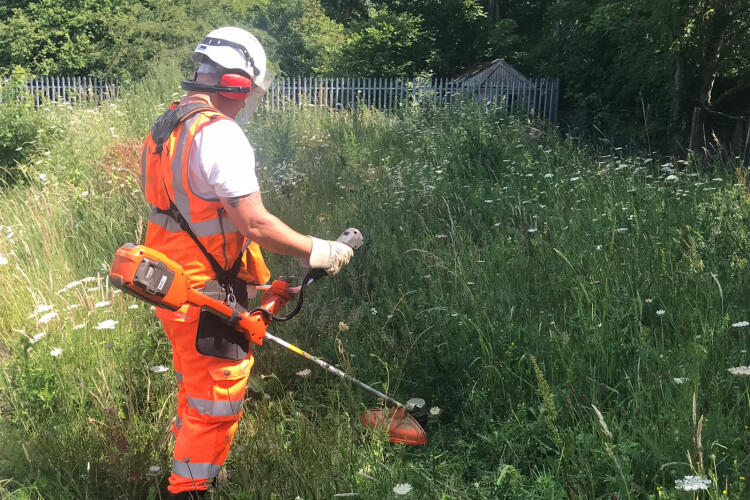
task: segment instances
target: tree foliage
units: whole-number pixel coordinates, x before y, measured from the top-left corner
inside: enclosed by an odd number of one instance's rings
[[[742,0],[288,0],[281,2],[269,0],[80,0],[5,0],[0,6],[0,74],[6,74],[17,64],[36,74],[89,74],[138,78],[165,58],[182,61],[190,68],[189,54],[195,45],[210,29],[224,25],[238,25],[256,33],[266,48],[273,70],[286,75],[369,76],[434,75],[452,77],[474,64],[501,57],[531,76],[558,76],[562,80],[568,104],[592,110],[634,108],[642,103],[653,103],[667,109],[672,127],[681,129],[694,106],[736,114],[750,114],[750,1]]]

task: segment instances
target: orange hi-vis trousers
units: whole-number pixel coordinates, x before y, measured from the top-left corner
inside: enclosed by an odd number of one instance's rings
[[[225,461],[242,412],[247,382],[253,362],[252,352],[242,361],[231,361],[199,354],[195,346],[199,308],[189,307],[185,314],[178,312],[159,315],[172,347],[173,362],[178,386],[178,398],[177,415],[172,431],[176,438],[168,490],[173,493],[207,489],[211,480],[217,477]]]

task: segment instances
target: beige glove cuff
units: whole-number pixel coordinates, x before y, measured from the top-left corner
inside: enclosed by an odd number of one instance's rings
[[[313,268],[323,269],[327,269],[330,267],[331,251],[330,241],[328,241],[309,236],[312,241],[312,249],[309,258],[309,266]]]

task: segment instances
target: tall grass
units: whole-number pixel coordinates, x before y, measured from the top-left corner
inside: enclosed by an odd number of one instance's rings
[[[259,116],[246,130],[256,148],[263,199],[272,212],[302,232],[334,239],[346,226],[360,227],[367,243],[338,276],[311,289],[300,317],[271,330],[401,400],[423,396],[436,413],[426,425],[430,443],[421,449],[397,446],[359,426],[359,413],[378,402],[318,370],[305,378],[295,375],[306,363],[269,345],[258,348],[248,404],[227,464],[229,479],[218,484],[216,498],[325,498],[350,491],[364,498],[391,498],[395,484],[410,483],[414,498],[687,498],[674,481],[693,474],[713,480],[703,498],[741,497],[746,494],[748,395],[747,379],[729,374],[726,368],[748,365],[748,326],[731,326],[749,318],[747,265],[748,203],[743,171],[729,159],[709,175],[699,172],[696,161],[674,163],[581,147],[549,130],[539,134],[520,121],[467,103],[446,109],[416,106],[390,116],[368,110],[346,113],[312,110]],[[170,365],[169,345],[148,307],[112,291],[103,279],[115,248],[128,241],[141,242],[147,210],[135,180],[139,140],[170,98],[178,73],[169,72],[149,80],[124,101],[94,109],[53,108],[56,127],[67,123],[65,134],[40,148],[23,170],[28,185],[0,193],[0,285],[1,391],[0,454],[0,491],[21,498],[160,498],[168,473],[171,453],[168,427],[174,412],[174,376],[157,368]],[[302,271],[292,259],[267,255],[274,275],[301,276]],[[106,320],[118,321],[113,329],[95,329]],[[93,280],[63,289],[89,275]]]

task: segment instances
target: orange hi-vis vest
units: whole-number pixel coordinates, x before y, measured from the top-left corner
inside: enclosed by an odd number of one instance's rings
[[[195,135],[204,127],[216,121],[230,118],[201,101],[180,106],[176,103],[171,104],[169,109],[154,125],[145,140],[141,156],[141,174],[142,188],[146,199],[152,206],[144,244],[163,253],[183,266],[190,285],[195,288],[202,288],[206,282],[217,277],[208,258],[180,223],[180,216],[205,249],[226,272],[231,269],[245,248],[245,239],[228,217],[222,204],[218,198],[204,199],[193,192],[188,179],[188,160]],[[260,284],[267,282],[270,275],[257,244],[251,241],[243,255],[237,278],[245,282]],[[176,208],[179,213],[177,220],[172,215]]]

